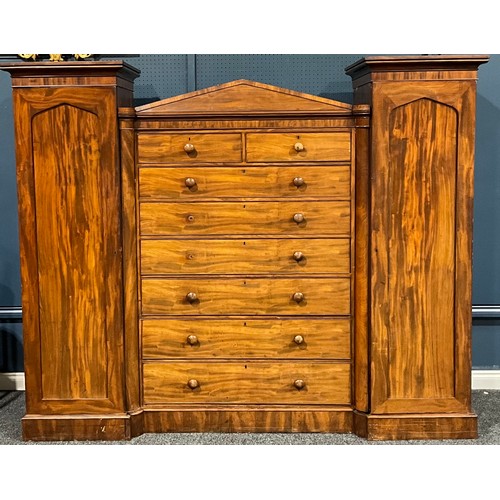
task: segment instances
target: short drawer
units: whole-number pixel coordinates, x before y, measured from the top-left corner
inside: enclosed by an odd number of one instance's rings
[[[176,403],[237,403],[316,404],[329,404],[346,405],[350,403],[350,365],[346,363],[262,362],[241,361],[228,363],[212,362],[191,362],[187,363],[165,362],[146,362],[143,367],[144,399],[145,404]]]
[[[350,273],[350,239],[252,239],[243,239],[166,240],[141,240],[141,271],[142,275],[195,274],[243,274],[247,275],[268,273],[319,274]]]
[[[350,319],[338,318],[319,319],[315,318],[305,319],[274,318],[264,319],[215,319],[197,318],[195,319],[146,319],[142,321],[142,349],[143,359],[179,358],[197,359],[202,358],[276,358],[299,359],[350,359]]]
[[[205,198],[270,198],[311,197],[318,198],[349,199],[351,195],[350,166],[298,167],[284,166],[282,167],[258,167],[236,168],[231,167],[177,168],[143,167],[139,169],[139,190],[141,199],[178,199],[195,200]]]
[[[315,161],[349,161],[351,156],[351,136],[349,132],[336,132],[332,133],[305,133],[301,134],[287,133],[248,133],[246,139],[246,158],[248,162],[282,162]]]
[[[198,134],[142,133],[138,136],[138,163],[189,163],[212,162],[242,162],[242,147],[241,134]]]
[[[142,314],[147,315],[350,315],[350,278],[280,278],[268,279],[258,278],[190,279],[142,279]]]
[[[276,201],[262,202],[230,202],[164,203],[142,202],[140,206],[140,230],[142,235],[211,235],[222,234],[243,235],[260,234],[265,235],[274,234],[278,235],[287,234],[296,236],[307,235],[329,235],[350,236],[350,202]]]

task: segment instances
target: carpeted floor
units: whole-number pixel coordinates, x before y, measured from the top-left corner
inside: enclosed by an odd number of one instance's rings
[[[500,445],[500,390],[492,391],[473,391],[473,408],[478,416],[479,438],[474,440],[459,440],[425,441],[421,440],[409,441],[396,441],[370,442],[351,434],[292,434],[286,433],[267,434],[243,433],[239,434],[215,433],[181,433],[145,434],[129,441],[111,442],[97,442],[93,441],[79,442],[54,442],[38,443],[22,441],[20,421],[25,412],[25,393],[20,391],[0,392],[0,445],[41,444],[89,444],[176,445],[352,445],[375,444],[380,445],[395,444],[412,444],[417,445],[421,444]]]

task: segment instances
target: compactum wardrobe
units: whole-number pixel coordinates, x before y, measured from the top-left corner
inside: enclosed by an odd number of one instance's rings
[[[27,413],[22,422],[25,440],[127,439],[145,432],[352,432],[369,439],[474,438],[478,428],[471,406],[471,252],[476,79],[478,66],[489,59],[485,56],[366,57],[345,70],[353,79],[354,105],[347,104],[260,83],[240,80],[133,108],[133,83],[140,73],[122,61],[4,63],[0,68],[12,74],[16,137]]]

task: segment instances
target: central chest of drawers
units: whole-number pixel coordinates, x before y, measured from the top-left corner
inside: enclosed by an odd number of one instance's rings
[[[137,133],[138,227],[140,278],[140,320],[142,367],[142,397],[145,410],[202,406],[204,411],[227,408],[242,412],[251,409],[298,412],[318,406],[341,412],[351,407],[352,218],[352,182],[353,132],[328,120],[249,119],[245,120],[162,122],[152,122]]]

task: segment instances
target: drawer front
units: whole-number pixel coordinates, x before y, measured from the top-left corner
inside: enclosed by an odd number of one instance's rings
[[[319,274],[350,273],[350,239],[208,239],[206,240],[142,240],[141,245],[141,274],[146,275],[179,274],[243,274],[247,275],[268,273]]]
[[[242,147],[241,134],[157,134],[140,133],[138,137],[138,163],[189,163],[212,162],[242,162]],[[195,149],[189,152],[185,150],[186,145],[191,145]]]
[[[142,279],[142,313],[148,315],[292,315],[350,315],[350,278],[302,278],[297,279],[279,278],[270,279],[250,278],[226,278],[224,279]],[[187,298],[187,293],[194,293],[197,297],[191,297],[191,301]],[[303,294],[303,300],[298,296],[293,296],[298,293]]]
[[[228,319],[220,320],[196,318],[191,320],[181,319],[147,319],[142,321],[142,345],[143,359],[176,358],[182,357],[191,359],[208,358],[279,358],[302,359],[324,358],[329,359],[350,359],[350,319],[286,319],[280,318],[258,319]]]
[[[266,162],[331,161],[349,161],[351,156],[351,137],[349,132],[336,132],[334,133],[305,133],[301,134],[285,133],[249,133],[246,138],[247,144],[246,158],[248,162]],[[303,147],[300,151],[299,144]]]
[[[332,404],[345,405],[350,404],[350,365],[346,363],[312,363],[290,362],[245,362],[224,363],[210,362],[204,363],[200,362],[178,363],[173,362],[155,363],[145,363],[143,368],[144,380],[144,403],[149,404],[172,403],[235,403],[318,404]],[[300,380],[306,385],[300,390],[295,387],[294,383]],[[188,381],[197,381],[198,387],[191,389],[188,385]]]
[[[178,199],[195,200],[206,197],[235,198],[312,197],[317,198],[326,197],[345,200],[350,198],[350,166],[298,167],[287,167],[256,167],[238,168],[228,167],[178,168],[142,167],[139,171],[139,191],[142,199]]]
[[[231,234],[235,235],[266,234],[287,234],[297,236],[312,234],[350,236],[350,202],[322,202],[290,201],[288,202],[210,202],[188,203],[160,203],[142,202],[140,208],[140,229],[142,235],[198,235]],[[304,217],[303,222],[295,222],[294,217]]]

